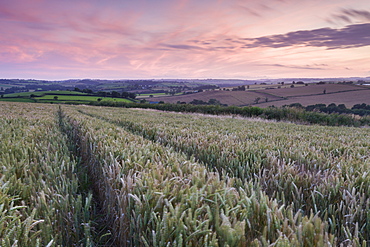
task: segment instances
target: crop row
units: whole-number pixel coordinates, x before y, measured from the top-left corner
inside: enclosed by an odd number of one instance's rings
[[[92,246],[102,242],[124,246],[327,246],[339,245],[366,246],[369,235],[370,218],[369,185],[369,129],[349,128],[328,128],[240,119],[222,118],[127,109],[68,106],[59,109],[55,106],[1,103],[0,110],[0,246]],[[102,233],[111,230],[111,235]],[[99,211],[99,220],[95,211]]]
[[[77,163],[71,157],[68,149],[67,138],[60,131],[56,113],[57,107],[42,105],[32,105],[16,103],[4,103],[0,104],[0,228],[0,246],[76,246],[81,245],[88,246],[92,243],[91,211],[91,204],[92,194],[87,192],[83,194],[80,193],[77,172]]]
[[[334,236],[329,233],[328,225],[313,213],[304,215],[301,211],[295,211],[291,205],[280,205],[276,199],[270,199],[262,190],[255,188],[251,182],[225,176],[211,170],[184,154],[173,149],[131,133],[123,128],[107,121],[82,114],[74,107],[63,107],[63,123],[70,126],[69,137],[75,140],[85,164],[87,164],[88,173],[96,194],[112,228],[116,243],[123,246],[266,246],[271,244],[279,246],[333,246],[335,242]],[[242,188],[237,188],[233,185],[243,183]],[[100,108],[94,108],[97,113]]]
[[[89,105],[102,106],[109,106],[116,107],[133,108],[156,109],[156,110],[192,113],[210,114],[222,116],[223,115],[230,115],[246,117],[259,117],[265,119],[271,119],[279,121],[290,121],[298,123],[313,124],[318,124],[326,126],[370,126],[370,117],[368,116],[359,117],[354,115],[332,113],[334,114],[328,114],[315,111],[307,111],[303,109],[295,107],[285,107],[281,108],[273,107],[263,108],[251,106],[242,107],[234,106],[208,105],[178,104],[164,103],[166,104],[135,103],[116,102],[108,101],[90,102]]]
[[[79,107],[79,112],[108,121],[151,140],[178,151],[186,153],[189,157],[193,156],[213,170],[225,174],[225,178],[232,177],[236,188],[245,189],[245,183],[257,190],[260,189],[269,196],[275,199],[279,205],[288,205],[295,211],[300,211],[308,215],[312,212],[319,216],[328,225],[328,229],[337,239],[339,243],[348,244],[365,243],[370,237],[370,175],[368,171],[370,167],[370,152],[369,129],[363,128],[304,126],[292,124],[240,119],[223,118],[128,109],[106,108],[102,112],[99,108]]]

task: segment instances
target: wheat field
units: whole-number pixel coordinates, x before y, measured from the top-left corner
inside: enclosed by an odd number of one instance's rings
[[[368,246],[370,237],[370,174],[370,128],[316,126],[243,118],[222,117],[131,109],[84,106],[64,106],[1,102],[0,107],[1,124],[0,169],[1,192],[0,203],[0,237],[2,246]]]

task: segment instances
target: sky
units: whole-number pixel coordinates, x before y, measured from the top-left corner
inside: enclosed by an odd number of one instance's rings
[[[76,78],[115,79],[214,78],[253,79],[274,78],[363,77],[370,76],[370,0],[186,0],[0,0],[0,78],[40,79],[57,80]]]

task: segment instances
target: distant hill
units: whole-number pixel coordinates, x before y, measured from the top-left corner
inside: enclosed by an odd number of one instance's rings
[[[75,79],[54,81],[38,80],[31,79],[27,80],[21,79],[0,79],[0,95],[4,96],[15,93],[30,93],[34,94],[40,91],[54,91],[58,90],[63,91],[67,90],[72,91],[86,91],[97,93],[111,92],[117,94],[121,94],[125,92],[136,94],[138,99],[144,99],[157,102],[161,101],[173,103],[182,102],[188,103],[195,99],[208,102],[211,98],[219,101],[223,104],[240,106],[251,105],[257,105],[263,107],[273,105],[277,106],[294,103],[301,103],[302,105],[313,104],[318,100],[322,103],[345,103],[348,107],[357,103],[370,103],[368,92],[362,92],[360,87],[355,84],[370,84],[370,77],[361,78],[357,77],[350,78],[292,78],[247,80],[237,79],[151,79],[133,80],[125,79],[119,80],[85,79]],[[327,88],[326,96],[322,96],[324,88]],[[243,90],[239,90],[238,87],[243,87]],[[313,87],[317,83],[322,84]],[[332,94],[341,92],[343,94]],[[343,88],[345,84],[348,88]]]
[[[162,101],[166,103],[177,103],[182,102],[189,103],[194,100],[200,100],[208,102],[211,99],[215,99],[219,101],[223,104],[239,106],[253,105],[261,107],[289,105],[295,103],[299,103],[304,106],[321,103],[326,104],[334,103],[337,104],[344,104],[348,107],[351,107],[356,104],[361,104],[363,103],[370,104],[370,86],[349,84],[330,83],[320,84],[312,83],[310,84],[287,84],[281,85],[277,84],[273,85],[256,85],[245,91],[237,91],[215,90],[186,95],[170,96],[155,97],[155,101]]]

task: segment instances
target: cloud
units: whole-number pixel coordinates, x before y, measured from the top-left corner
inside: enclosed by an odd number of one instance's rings
[[[20,68],[19,73],[30,71],[43,71],[66,76],[68,71],[77,76],[100,76],[104,72],[106,76],[183,76],[221,76],[278,73],[275,71],[293,71],[317,74],[329,73],[331,68],[342,61],[341,72],[347,66],[357,71],[368,69],[367,48],[352,50],[343,48],[366,46],[370,44],[369,37],[369,23],[358,23],[359,20],[370,22],[367,11],[350,9],[340,9],[333,14],[342,15],[341,20],[331,16],[332,21],[336,21],[350,25],[343,28],[326,28],[312,29],[320,27],[318,16],[327,14],[320,14],[305,5],[307,1],[298,6],[302,10],[297,12],[297,7],[294,0],[232,0],[202,1],[188,0],[132,1],[112,0],[108,3],[100,0],[64,0],[14,0],[0,6],[0,33],[0,54],[1,72],[6,72],[5,67]],[[312,21],[312,12],[316,12],[317,22]],[[342,49],[325,53],[324,49]],[[339,7],[344,5],[335,5],[335,9]],[[272,49],[282,47],[287,49]],[[331,64],[326,67],[323,63]]]
[[[235,9],[237,9],[243,16],[244,17],[256,17],[261,18],[265,16],[275,10],[275,8],[284,5],[285,7],[285,1],[283,0],[272,0],[262,1],[264,0],[256,1],[237,0],[231,1],[231,0],[228,2],[235,2]]]
[[[251,8],[246,7],[244,6],[240,6],[240,9],[244,11],[249,15],[251,15],[257,17],[261,17],[261,14],[255,10],[254,10]]]
[[[311,30],[304,30],[292,32],[284,34],[267,36],[251,39],[243,39],[252,43],[245,45],[249,48],[260,47],[266,47],[277,48],[293,46],[322,47],[329,49],[342,49],[358,47],[369,46],[370,44],[370,23],[366,23],[364,24],[359,24],[349,25],[343,28],[337,29],[327,28],[323,28]]]
[[[327,20],[331,23],[342,22],[349,23],[368,22],[370,21],[370,12],[365,10],[345,9],[341,9],[338,14],[335,14],[330,18]]]
[[[166,47],[174,49],[183,50],[190,50],[207,51],[226,50],[226,51],[235,49],[238,47],[226,44],[224,46],[222,43],[220,44],[213,42],[199,42],[199,46],[182,44],[160,44],[160,46]],[[191,42],[195,43],[192,41],[191,41]]]
[[[328,27],[324,28],[309,30],[302,30],[281,34],[251,38],[245,38],[230,34],[204,35],[199,36],[186,40],[186,36],[181,36],[185,38],[181,41],[170,33],[164,38],[156,42],[152,42],[149,48],[153,50],[184,50],[202,52],[226,52],[224,53],[217,53],[220,55],[232,52],[243,52],[243,50],[248,50],[260,48],[318,47],[330,50],[337,49],[345,49],[370,46],[370,23],[356,24],[346,26],[346,27],[337,29]]]
[[[369,11],[365,11],[350,9],[346,9],[348,10],[343,10],[343,14],[344,13],[352,17],[357,17],[362,18],[368,21],[370,21],[370,13]]]
[[[202,50],[203,48],[198,46],[188,45],[181,45],[183,44],[177,45],[165,44],[161,44],[162,46],[171,48],[175,49],[186,50]]]
[[[99,9],[97,6],[92,6],[82,1],[74,3],[73,9],[68,5],[61,2],[55,2],[43,3],[39,1],[22,2],[22,5],[16,3],[11,3],[0,7],[0,20],[6,23],[8,27],[19,29],[53,32],[59,33],[65,31],[69,33],[74,32],[89,34],[95,34],[99,33],[106,34],[129,34],[133,32],[131,27],[133,22],[135,22],[139,14],[133,13],[123,10],[114,9],[114,7],[107,7]]]
[[[290,65],[278,64],[261,64],[258,66],[269,66],[280,67],[292,69],[297,69],[314,70],[324,70],[326,69],[318,66],[329,66],[325,64],[324,64],[305,65],[305,66]]]
[[[17,9],[13,6],[12,6],[2,5],[4,6],[0,6],[0,19],[7,21],[12,21],[31,22],[37,22],[41,20],[38,16],[38,12],[33,10],[32,13],[26,11],[22,8]]]
[[[186,44],[176,45],[166,45],[164,46],[176,49],[201,50],[233,50],[259,48],[282,48],[298,46],[299,47],[320,47],[328,49],[344,49],[360,47],[370,46],[370,23],[365,23],[363,24],[354,24],[338,29],[328,27],[324,28],[309,30],[301,30],[287,33],[253,38],[245,38],[234,36],[217,36],[217,39],[213,40],[209,39],[193,39],[188,41],[190,45]]]

